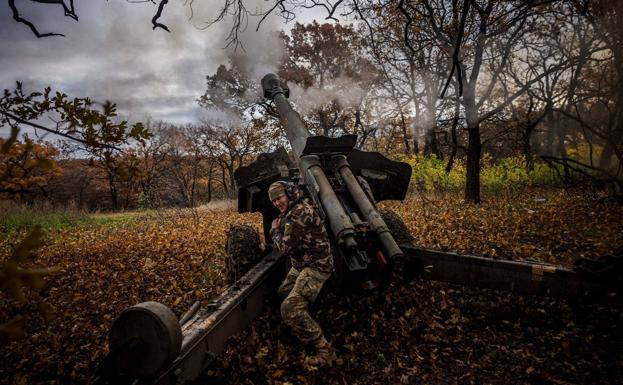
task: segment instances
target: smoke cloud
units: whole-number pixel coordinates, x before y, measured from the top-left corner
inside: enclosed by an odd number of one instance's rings
[[[361,82],[349,77],[341,76],[326,82],[323,88],[311,87],[306,89],[294,83],[287,83],[290,90],[291,99],[297,106],[300,113],[306,114],[318,109],[336,99],[343,108],[357,107],[366,93]]]

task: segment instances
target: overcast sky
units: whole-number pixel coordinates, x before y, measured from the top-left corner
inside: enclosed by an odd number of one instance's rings
[[[23,81],[26,91],[42,90],[47,85],[72,97],[89,97],[98,102],[110,100],[116,103],[123,118],[135,121],[149,118],[180,124],[198,122],[204,112],[197,105],[196,99],[205,92],[205,76],[214,73],[218,65],[226,63],[233,50],[225,48],[230,23],[221,23],[204,30],[197,28],[214,13],[222,1],[201,1],[205,9],[195,7],[193,20],[189,21],[189,7],[179,0],[170,0],[160,21],[170,27],[171,33],[161,30],[152,30],[151,20],[157,7],[150,3],[129,3],[123,0],[82,0],[74,2],[80,21],[76,22],[63,16],[62,8],[52,5],[16,0],[22,15],[36,24],[40,32],[59,32],[67,36],[37,39],[27,26],[13,21],[9,7],[5,4],[0,5],[0,88],[14,89],[16,80]],[[262,26],[259,32],[255,32],[257,20],[250,20],[247,30],[241,35],[245,50],[236,52],[247,57],[250,69],[259,78],[268,71],[275,71],[280,45],[274,37],[274,31],[292,29],[293,23],[286,25],[279,17],[272,17]],[[257,0],[257,6],[250,6],[252,10],[271,4],[265,1]],[[315,16],[308,12],[301,21],[309,22]],[[6,136],[7,129],[2,129],[0,135]]]

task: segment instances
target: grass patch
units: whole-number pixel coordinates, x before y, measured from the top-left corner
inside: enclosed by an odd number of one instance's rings
[[[51,230],[62,229],[92,223],[94,222],[89,215],[83,212],[70,208],[59,209],[44,205],[40,205],[28,206],[9,201],[0,201],[0,211],[2,214],[0,217],[0,231],[7,233],[17,232],[30,229],[37,225],[41,226],[45,230]]]
[[[100,214],[93,214],[89,216],[89,220],[91,224],[105,226],[110,226],[112,227],[125,224],[131,223],[135,221],[139,213],[131,212],[121,212],[123,213]]]
[[[47,231],[54,230],[60,230],[82,226],[100,226],[113,227],[130,223],[136,220],[138,212],[130,212],[98,214],[92,214],[70,207],[53,207],[49,205],[39,205],[29,206],[10,201],[0,201],[0,232],[7,234],[24,231],[31,229],[38,225]]]

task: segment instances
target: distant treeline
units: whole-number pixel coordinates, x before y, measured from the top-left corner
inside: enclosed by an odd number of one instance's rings
[[[623,47],[619,42],[623,31],[623,1],[575,2],[518,2],[426,0],[402,8],[373,5],[363,10],[367,24],[295,24],[291,31],[278,35],[284,55],[275,55],[277,75],[289,85],[292,102],[313,135],[337,136],[356,133],[358,148],[379,151],[393,157],[432,157],[442,163],[445,175],[461,170],[465,201],[479,202],[484,168],[495,164],[516,164],[519,156],[527,174],[543,171],[542,164],[550,166],[560,183],[568,185],[585,178],[620,195],[623,188]],[[114,209],[162,206],[193,206],[212,199],[236,197],[233,171],[258,155],[286,144],[274,106],[261,97],[258,68],[243,55],[234,55],[206,79],[206,92],[197,100],[207,113],[202,123],[183,127],[151,122],[130,125],[117,119],[115,104],[108,102],[98,109],[88,98],[72,98],[47,90],[28,94],[19,87],[0,96],[0,126],[11,126],[12,135],[3,147],[0,174],[0,192],[15,200],[49,199],[63,204],[70,201],[89,209]],[[58,159],[57,151],[45,144],[18,140],[17,129],[27,126],[63,135],[80,149],[72,156],[89,160]],[[37,124],[50,114],[57,126],[45,129]],[[517,174],[501,172],[500,177],[514,178]],[[63,157],[72,157],[63,146]]]

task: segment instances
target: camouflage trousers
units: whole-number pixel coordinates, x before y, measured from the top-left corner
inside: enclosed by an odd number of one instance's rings
[[[278,290],[279,296],[284,299],[281,305],[281,314],[284,321],[292,330],[293,332],[302,342],[307,343],[319,340],[323,335],[321,328],[309,313],[308,307],[313,303],[321,290],[324,283],[331,275],[327,273],[323,273],[311,268],[305,268],[299,271],[292,267]]]

